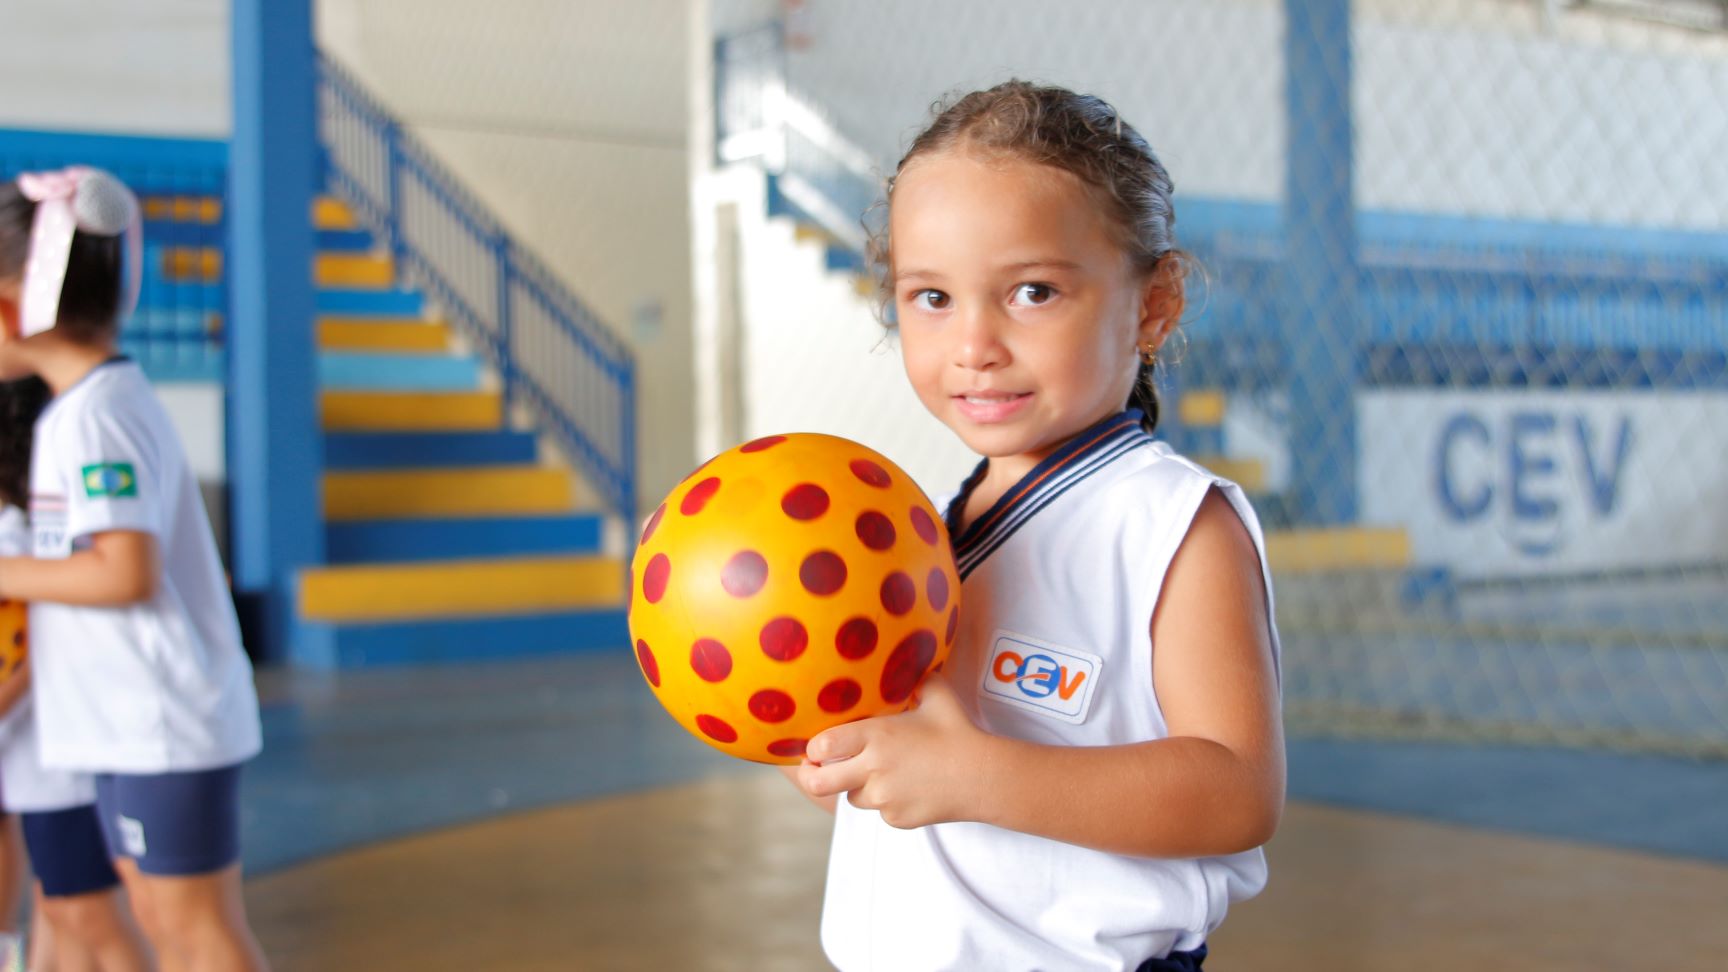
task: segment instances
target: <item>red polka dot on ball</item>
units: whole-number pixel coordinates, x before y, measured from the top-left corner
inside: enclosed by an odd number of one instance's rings
[[[652,558],[643,572],[642,585],[644,598],[651,604],[657,604],[665,594],[669,580],[671,567],[670,560],[663,552]]]
[[[768,723],[776,723],[783,722],[792,717],[796,708],[794,701],[786,692],[776,689],[766,689],[753,694],[748,703],[749,710],[758,720]]]
[[[699,513],[721,488],[721,481],[715,477],[710,477],[701,481],[688,492],[680,503],[680,512],[687,516],[693,516]]]
[[[709,714],[701,714],[696,717],[696,722],[701,731],[710,738],[722,743],[731,743],[736,742],[738,735],[736,730],[729,724],[723,720]]]
[[[837,593],[844,585],[847,578],[847,569],[844,560],[833,552],[824,550],[815,552],[806,557],[800,567],[800,580],[805,589],[818,596],[827,596]]]
[[[919,630],[906,637],[892,652],[883,670],[880,685],[880,691],[883,698],[890,703],[902,702],[909,698],[933,661],[937,650],[935,634],[926,630]]]
[[[715,683],[725,680],[732,670],[733,662],[729,651],[717,640],[707,638],[697,639],[692,648],[690,662],[694,672],[705,681]]]
[[[804,652],[808,644],[808,633],[804,625],[795,618],[779,617],[768,622],[760,632],[759,643],[764,654],[778,661],[788,662],[795,659]]]
[[[933,518],[921,507],[914,506],[910,510],[910,519],[916,533],[926,544],[935,545],[939,538],[937,527]]]
[[[848,678],[841,678],[830,682],[822,688],[818,696],[818,706],[823,710],[830,713],[840,713],[850,710],[862,699],[862,686],[855,680]]]
[[[739,451],[745,453],[753,453],[763,451],[786,441],[786,435],[772,435],[753,440],[739,447]]]
[[[721,570],[721,586],[734,597],[743,598],[752,596],[759,592],[766,582],[768,574],[768,563],[762,555],[752,550],[744,550],[734,555]]]
[[[949,584],[946,574],[939,568],[932,568],[927,578],[926,585],[926,595],[933,610],[940,612],[946,609],[949,595]]]
[[[896,541],[897,535],[891,520],[882,513],[874,511],[866,511],[858,515],[855,525],[855,532],[860,541],[869,549],[880,552],[890,550]]]
[[[897,617],[907,614],[916,604],[917,592],[916,585],[912,578],[902,572],[897,571],[892,573],[883,581],[880,592],[881,603],[886,611]]]
[[[843,623],[836,634],[836,649],[843,658],[854,660],[865,658],[873,652],[878,642],[879,634],[877,626],[868,617],[854,617]]]
[[[801,738],[778,739],[767,744],[766,749],[772,755],[783,757],[799,757],[805,754],[808,740]]]
[[[782,510],[791,518],[802,521],[815,520],[824,514],[830,506],[830,498],[827,492],[817,485],[806,483],[802,483],[787,491],[781,502]]]
[[[891,482],[891,477],[879,464],[867,459],[855,459],[849,464],[849,468],[858,479],[868,485],[880,488],[887,488]]]
[[[661,683],[657,661],[646,641],[638,640],[636,644],[637,655],[641,669],[649,683],[655,687],[659,687]]]

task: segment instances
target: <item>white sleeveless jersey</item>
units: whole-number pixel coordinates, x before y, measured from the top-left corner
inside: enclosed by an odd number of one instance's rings
[[[0,809],[11,813],[56,811],[93,803],[95,799],[94,779],[90,774],[44,767],[40,757],[31,694],[25,694],[0,721]],[[0,507],[0,556],[28,556],[30,552],[30,533],[24,511],[10,504]]]
[[[945,670],[976,725],[993,734],[1058,746],[1099,746],[1152,740],[1168,736],[1152,677],[1151,619],[1168,568],[1207,490],[1217,486],[1238,512],[1259,550],[1270,599],[1261,528],[1240,488],[1199,468],[1141,430],[1132,410],[1090,428],[1039,465],[955,540],[963,591],[960,634]],[[949,823],[901,831],[839,800],[821,930],[826,955],[844,972],[942,970],[1131,970],[1147,958],[1198,947],[1221,921],[1229,904],[1260,892],[1267,877],[1262,850],[1209,859],[1151,859],[1112,854],[977,823]]]
[[[100,772],[143,774],[216,768],[242,762],[261,749],[261,733],[251,665],[242,648],[236,616],[200,493],[172,423],[136,363],[116,358],[55,397],[37,421],[32,461],[30,518],[36,558],[65,558],[106,531],[140,531],[154,536],[162,569],[152,598],[123,607],[91,607],[39,602],[30,604],[31,632],[41,649],[33,658],[34,689],[43,760],[49,766]]]

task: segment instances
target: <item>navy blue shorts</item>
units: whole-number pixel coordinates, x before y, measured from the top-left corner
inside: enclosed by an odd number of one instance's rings
[[[1207,945],[1203,944],[1192,951],[1170,953],[1167,957],[1148,959],[1136,968],[1136,972],[1201,972],[1202,964],[1208,953]]]
[[[236,765],[217,769],[144,775],[97,774],[97,807],[110,855],[132,859],[142,873],[161,876],[187,876],[216,872],[240,860],[238,798],[240,767]]]
[[[19,814],[26,846],[32,865],[46,897],[64,897],[104,891],[116,886],[120,880],[110,860],[95,804],[87,804],[63,810],[43,812],[26,812]]]

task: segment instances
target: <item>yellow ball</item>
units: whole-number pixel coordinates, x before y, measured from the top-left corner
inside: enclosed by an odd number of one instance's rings
[[[672,717],[699,739],[731,755],[764,763],[797,763],[809,738],[833,725],[906,709],[921,678],[945,662],[956,634],[960,588],[947,530],[938,513],[909,476],[878,453],[843,438],[803,433],[761,438],[716,456],[676,487],[648,520],[632,564],[630,628],[643,676]]]
[[[27,604],[22,601],[0,599],[0,678],[7,677],[18,671],[27,656],[28,648],[27,623]]]

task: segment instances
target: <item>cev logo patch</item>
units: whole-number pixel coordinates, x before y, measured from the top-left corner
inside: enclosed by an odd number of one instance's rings
[[[1072,724],[1081,724],[1087,716],[1102,666],[1102,658],[1091,653],[1047,644],[1020,635],[998,631],[992,641],[988,659],[982,678],[982,690],[986,696]]]

